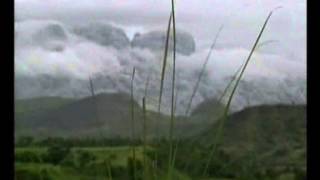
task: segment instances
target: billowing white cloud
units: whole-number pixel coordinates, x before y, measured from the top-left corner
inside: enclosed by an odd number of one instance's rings
[[[204,0],[200,1],[188,0],[176,0],[176,9],[177,27],[186,29],[194,35],[197,41],[198,47],[208,46],[211,42],[218,28],[221,24],[225,25],[221,38],[220,46],[229,47],[242,47],[249,48],[256,37],[261,26],[269,11],[279,6],[284,7],[275,12],[271,19],[263,39],[268,40],[275,40],[279,41],[278,45],[269,47],[264,51],[285,55],[291,60],[305,62],[306,46],[306,2],[303,0],[270,0],[266,1],[258,0],[250,0],[240,1],[228,0],[220,1]],[[108,0],[50,0],[46,1],[34,0],[15,0],[15,9],[17,19],[34,18],[58,19],[72,22],[79,21],[87,21],[101,19],[116,23],[126,27],[131,37],[134,30],[151,29],[158,28],[165,29],[171,6],[169,0],[132,0],[128,1]]]

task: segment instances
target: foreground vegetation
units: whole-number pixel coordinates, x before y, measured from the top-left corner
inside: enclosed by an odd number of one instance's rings
[[[17,148],[16,151],[15,173],[16,179],[85,179],[121,179],[125,180],[129,179],[133,179],[133,160],[130,147],[126,146],[118,147],[88,147],[76,148],[78,147],[68,148],[65,146],[60,146],[56,144],[56,145],[48,147],[39,147]],[[143,156],[142,147],[136,147],[135,167],[136,179],[141,179],[145,176],[142,165]],[[158,172],[151,172],[151,168],[148,177],[153,178],[153,173],[156,173],[158,178],[160,178],[165,175],[160,169]],[[178,179],[188,179],[187,176],[175,171],[174,176]],[[146,159],[151,167],[150,159]]]
[[[208,153],[212,147],[212,140],[219,123],[194,136],[173,141],[178,147],[175,151],[175,162],[173,173],[174,179],[239,179],[264,179],[303,180],[306,175],[306,106],[300,105],[291,106],[285,105],[275,105],[271,106],[259,106],[246,109],[230,116],[228,121],[225,125],[224,141],[216,152],[209,166],[206,178],[203,175],[203,169],[206,165]],[[142,139],[132,140],[128,138],[108,138],[102,139],[92,138],[43,138],[21,137],[16,140],[16,173],[17,179],[40,179],[44,176],[49,179],[132,179],[133,158],[131,149],[132,141],[135,145],[135,159],[136,179],[151,179],[161,178],[166,179],[167,161],[169,157],[168,150],[170,144],[168,140],[164,138],[159,141],[155,139],[148,139],[148,144],[145,150]],[[157,162],[155,157],[157,153]]]

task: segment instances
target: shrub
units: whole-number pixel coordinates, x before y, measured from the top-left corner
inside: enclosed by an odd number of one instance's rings
[[[41,180],[40,174],[38,172],[27,170],[29,169],[16,169],[15,172],[15,180]]]
[[[45,161],[53,164],[56,165],[62,162],[70,152],[70,148],[67,146],[56,145],[58,144],[54,145],[53,145],[48,148],[47,153],[45,159]]]
[[[127,166],[130,179],[134,179],[138,180],[142,179],[143,175],[143,165],[141,161],[136,159],[135,162],[132,157],[128,157],[127,162]],[[135,172],[135,179],[134,176],[134,170]]]
[[[79,164],[80,168],[84,167],[87,163],[91,163],[90,162],[95,160],[96,158],[93,154],[88,152],[89,151],[80,150],[76,153],[78,153],[78,157],[77,157]]]
[[[37,153],[30,151],[23,151],[21,152],[16,152],[15,155],[15,161],[20,162],[32,162],[37,163],[41,162],[41,157]]]
[[[17,168],[19,169],[15,169],[15,180],[50,180],[54,179],[49,175],[49,173],[47,169],[40,169],[40,171],[36,170],[23,168],[21,169]]]
[[[77,165],[75,161],[75,157],[74,153],[70,153],[62,160],[61,165],[72,167],[76,167],[76,165]]]

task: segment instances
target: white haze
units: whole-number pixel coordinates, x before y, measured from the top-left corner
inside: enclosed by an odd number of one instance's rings
[[[88,95],[87,82],[89,76],[94,76],[98,91],[112,92],[116,91],[129,92],[130,74],[134,65],[137,69],[137,77],[135,83],[136,100],[140,103],[147,76],[151,77],[149,95],[149,107],[154,109],[156,105],[152,103],[158,96],[159,82],[162,54],[139,48],[128,48],[120,50],[99,45],[94,42],[83,39],[72,33],[70,29],[74,24],[102,20],[124,29],[131,40],[135,32],[147,32],[153,29],[160,29],[165,30],[170,8],[170,2],[157,0],[150,1],[134,0],[130,1],[100,0],[83,1],[61,0],[48,1],[28,0],[16,0],[15,47],[15,73],[18,78],[35,78],[42,73],[55,77],[69,79],[60,87],[44,87],[39,80],[31,85],[22,83],[17,86],[16,95],[20,98],[48,95],[71,96],[84,96]],[[190,56],[177,55],[178,78],[177,85],[179,89],[178,112],[182,113],[184,109],[208,51],[209,46],[221,23],[225,26],[222,31],[208,65],[206,75],[203,80],[193,106],[208,98],[219,96],[233,74],[245,60],[269,10],[280,5],[284,7],[274,13],[261,41],[276,40],[276,42],[264,45],[256,51],[244,77],[244,82],[240,87],[233,103],[233,109],[240,109],[245,106],[254,104],[287,102],[305,103],[306,81],[305,28],[305,1],[248,1],[200,1],[179,0],[177,4],[177,27],[193,34],[196,41],[196,52]],[[62,51],[49,51],[30,37],[45,25],[53,22],[61,25],[67,35],[67,41],[58,42],[65,49]],[[164,104],[168,104],[170,100],[170,68],[166,80]]]

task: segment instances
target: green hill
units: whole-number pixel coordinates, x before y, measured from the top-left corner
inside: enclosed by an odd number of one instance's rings
[[[24,99],[16,99],[15,102],[15,113],[19,115],[36,111],[47,110],[57,108],[72,102],[76,100],[75,99],[59,97],[36,97],[38,98]]]
[[[226,106],[218,102],[218,100],[214,99],[210,99],[202,102],[195,107],[191,113],[191,118],[195,121],[199,121],[203,123],[209,123],[211,124],[215,122],[222,116],[223,111],[225,107]]]
[[[16,124],[17,134],[39,135],[48,136],[74,136],[98,134],[106,134],[129,133],[130,117],[130,96],[123,94],[100,94],[93,97],[88,97],[83,99],[72,101],[68,103],[51,105],[47,105],[47,108],[36,108],[32,111],[25,111],[25,116],[18,115],[15,120]],[[23,103],[30,104],[32,103],[37,104],[44,104],[46,103],[37,99],[27,101],[22,102],[16,102],[17,107],[22,107]],[[142,111],[139,106],[135,101],[135,108],[138,114]],[[56,102],[60,101],[56,99]]]
[[[255,148],[262,151],[266,151],[275,148],[275,146],[299,146],[303,148],[305,144],[306,132],[306,105],[263,105],[248,108],[242,111],[230,115],[226,120],[224,125],[223,138],[224,146],[233,147],[237,146],[236,151],[239,151],[243,149],[248,150],[252,148]],[[219,122],[198,137],[198,138],[202,140],[201,142],[206,143],[213,139],[216,134]]]
[[[250,179],[256,179],[259,175],[264,177],[269,176],[273,179],[284,174],[296,174],[298,175],[305,174],[306,166],[306,105],[262,105],[260,106],[250,107],[230,115],[225,122],[222,135],[216,150],[213,154],[211,162],[208,171],[211,176],[226,176]],[[211,152],[219,125],[222,120],[221,119],[198,135],[185,141],[181,146],[177,158],[180,162],[177,166],[196,175],[201,175],[205,164],[208,160],[210,152]],[[190,158],[185,162],[181,162],[185,156]],[[188,142],[194,142],[193,144]]]
[[[39,137],[48,136],[62,136],[66,137],[73,136],[104,136],[111,137],[115,136],[126,137],[131,135],[131,111],[130,107],[131,101],[129,95],[121,93],[113,93],[111,94],[103,93],[92,97],[87,97],[79,100],[71,99],[66,99],[57,97],[39,98],[16,101],[16,115],[15,120],[17,136],[28,135]],[[204,105],[200,104],[192,113],[191,117],[177,116],[175,123],[175,135],[180,136],[191,136],[202,131],[207,125],[212,123],[212,121],[206,120],[202,121],[201,119],[210,119],[201,115],[204,112],[198,109]],[[148,136],[155,136],[157,132],[161,136],[168,136],[169,124],[170,117],[166,115],[157,113],[152,111],[147,111],[147,132]],[[142,109],[138,103],[134,101],[135,119],[135,128],[137,137],[142,135],[143,119]],[[205,109],[207,113],[210,109]]]

